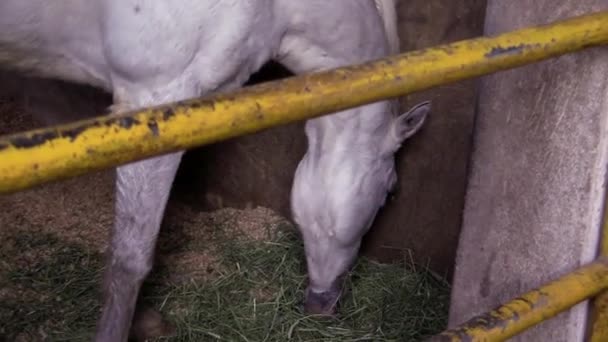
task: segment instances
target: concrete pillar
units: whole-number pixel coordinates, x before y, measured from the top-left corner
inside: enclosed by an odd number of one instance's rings
[[[596,254],[608,162],[608,48],[602,47],[485,77],[479,82],[479,97],[468,188],[466,196],[461,235],[457,255],[449,322],[450,328],[507,300],[566,273],[594,258]],[[488,0],[485,27],[486,34],[490,35],[608,8],[608,0]],[[587,317],[586,302],[528,331],[513,340],[522,341],[583,341]]]

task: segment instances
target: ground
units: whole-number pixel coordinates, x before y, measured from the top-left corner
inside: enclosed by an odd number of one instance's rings
[[[289,221],[269,209],[254,206],[237,210],[230,207],[208,213],[174,195],[168,206],[158,246],[156,267],[143,288],[135,332],[137,337],[169,334],[170,341],[283,341],[287,339],[302,341],[395,341],[415,341],[444,329],[447,318],[449,289],[445,280],[423,267],[416,268],[405,251],[403,262],[389,265],[378,264],[361,258],[349,279],[339,317],[332,321],[303,315],[300,306],[305,285],[305,269],[301,239]],[[112,222],[114,171],[104,171],[0,197],[0,340],[19,341],[89,341],[100,309],[99,285],[107,239]],[[0,98],[0,135],[39,126],[37,122],[23,111],[17,98]]]
[[[326,321],[303,315],[300,310],[305,278],[301,240],[289,222],[265,208],[240,210],[226,209],[210,213],[191,211],[187,205],[173,202],[169,209],[158,248],[157,267],[144,287],[141,305],[159,311],[171,325],[163,326],[154,317],[157,312],[148,309],[147,320],[137,325],[144,336],[171,333],[170,340],[183,341],[217,340],[236,341],[283,341],[288,338],[299,341],[416,340],[442,330],[446,320],[448,293],[446,282],[428,272],[398,265],[380,265],[362,258],[353,272],[338,320]],[[1,205],[13,204],[1,216],[2,223],[0,257],[0,335],[9,340],[27,341],[50,340],[89,340],[99,309],[99,282],[103,264],[103,252],[110,216],[102,212],[96,219],[91,208],[79,215],[86,208],[65,196],[66,184],[86,186],[83,178],[1,198]],[[54,194],[56,201],[47,201]]]

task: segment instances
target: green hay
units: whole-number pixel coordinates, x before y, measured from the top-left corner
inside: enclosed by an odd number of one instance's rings
[[[0,341],[4,335],[6,341],[15,340],[18,335],[27,340],[38,340],[46,336],[53,341],[70,341],[90,339],[90,332],[98,315],[100,274],[102,264],[100,254],[90,254],[80,246],[65,245],[51,236],[27,234],[22,233],[4,241],[2,245],[9,245],[14,248],[0,250],[0,258],[5,261],[0,276],[0,285],[4,295],[0,296]]]
[[[210,280],[176,284],[167,283],[163,274],[171,270],[158,270],[145,285],[142,293],[145,301],[152,304],[178,328],[175,336],[158,339],[165,341],[416,341],[440,331],[445,327],[449,289],[446,283],[424,270],[416,270],[406,265],[382,265],[360,258],[349,279],[340,309],[340,318],[333,320],[325,320],[305,315],[299,310],[305,286],[305,274],[301,241],[292,229],[279,230],[274,241],[266,242],[217,238],[215,242],[222,252]],[[102,265],[102,255],[88,253],[80,246],[61,243],[51,236],[27,235],[20,233],[9,244],[14,247],[10,252],[0,251],[6,271],[1,273],[0,288],[15,291],[14,296],[0,295],[0,336],[13,341],[18,334],[35,337],[46,336],[53,341],[82,341],[90,339],[99,310],[99,284]],[[31,250],[45,250],[45,257],[24,262],[17,257]]]

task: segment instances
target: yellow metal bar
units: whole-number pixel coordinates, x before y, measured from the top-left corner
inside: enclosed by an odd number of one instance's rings
[[[548,319],[595,295],[608,288],[608,259],[601,258],[596,261],[585,266],[557,280],[512,300],[494,310],[471,319],[459,327],[444,332],[429,339],[428,342],[449,341],[453,342],[460,341],[482,341],[487,342],[504,341],[543,321]]]
[[[590,47],[608,43],[608,10],[542,26],[518,30],[491,38],[484,37],[403,54],[377,61],[245,88],[230,94],[219,95],[147,109],[117,117],[104,117],[0,138],[0,193],[12,192],[46,182],[65,178],[161,154],[202,145],[287,123],[310,118],[441,85],[527,64]]]
[[[590,319],[590,331],[589,342],[603,342],[608,341],[608,291],[604,291],[594,298],[592,305],[592,311]],[[608,257],[608,192],[604,197],[604,204],[601,236],[600,240],[599,253],[601,257]]]

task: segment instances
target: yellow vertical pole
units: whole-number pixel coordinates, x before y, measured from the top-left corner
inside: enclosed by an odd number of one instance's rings
[[[608,291],[604,291],[594,298],[592,304],[592,310],[590,318],[590,331],[589,342],[604,342],[608,341]],[[599,251],[600,257],[604,257],[608,256],[608,193],[606,193],[604,200],[603,217],[602,222],[600,242]]]

